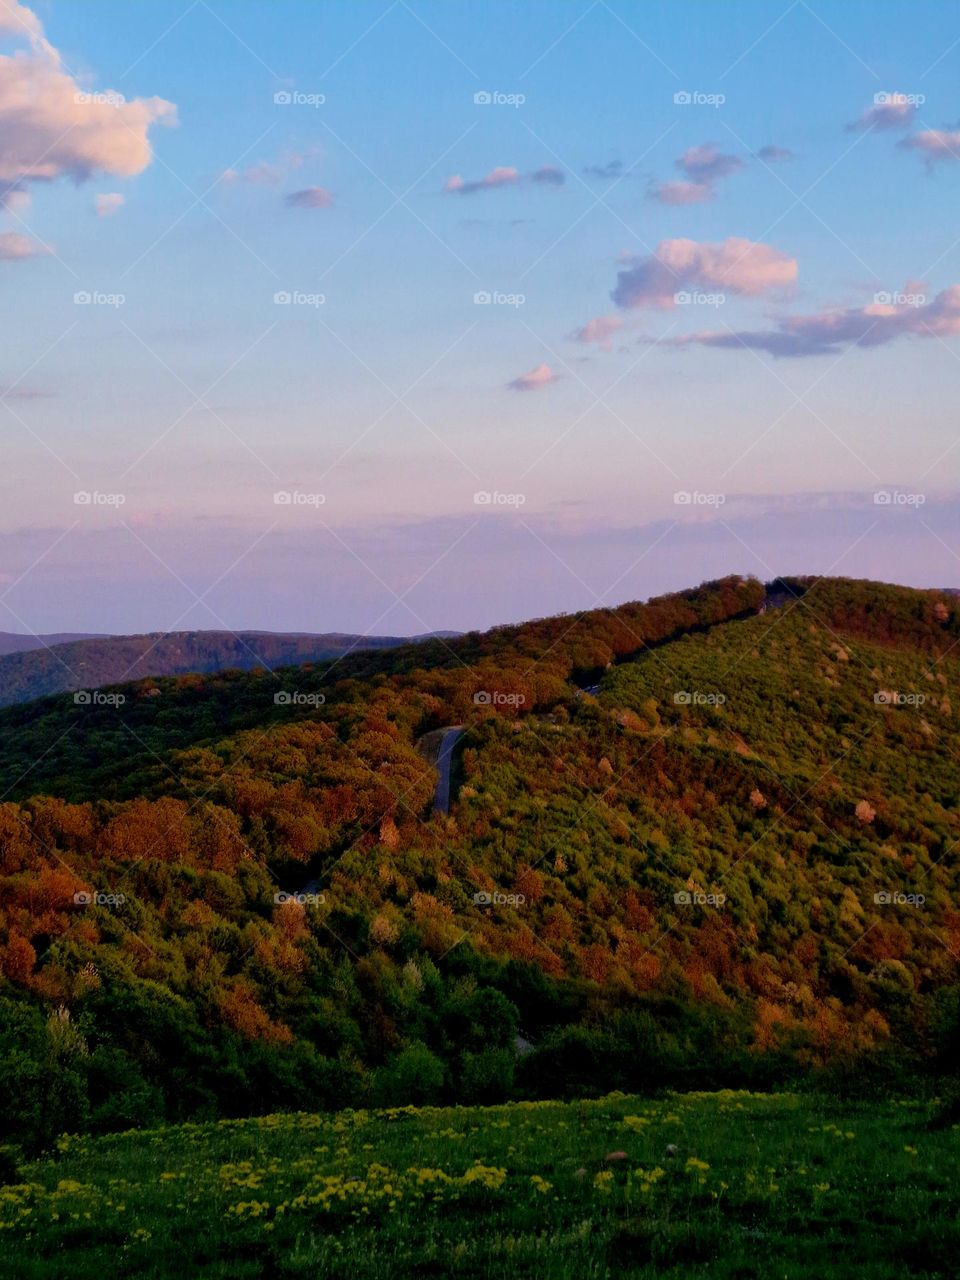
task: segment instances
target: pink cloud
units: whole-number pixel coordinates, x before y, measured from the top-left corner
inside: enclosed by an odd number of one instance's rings
[[[324,209],[332,207],[334,203],[334,198],[331,192],[325,188],[318,186],[312,186],[286,195],[284,199],[287,206],[293,208]]]
[[[617,284],[611,295],[617,306],[626,309],[643,308],[670,309],[674,306],[676,293],[692,288],[702,288],[748,296],[754,296],[793,285],[798,277],[797,260],[770,246],[734,236],[718,244],[703,244],[687,239],[662,240],[653,255],[632,259],[624,270],[618,271]]]
[[[831,309],[808,315],[782,319],[773,330],[736,332],[728,330],[698,333],[671,340],[670,345],[683,346],[693,344],[733,349],[742,348],[764,350],[776,356],[799,357],[838,353],[848,346],[871,348],[883,345],[904,336],[943,338],[960,334],[960,285],[954,285],[939,293],[928,303],[922,294],[880,294],[877,301],[861,308]]]
[[[0,56],[0,181],[11,183],[53,179],[65,175],[81,181],[98,172],[129,176],[142,172],[152,160],[149,129],[157,123],[171,124],[176,122],[176,107],[159,97],[127,100],[115,91],[96,92],[87,90],[62,66],[58,52],[45,40],[39,19],[25,6],[5,4],[0,10],[0,31],[28,40],[30,48],[10,56]]]
[[[220,180],[227,185],[242,182],[254,185],[277,185],[283,181],[285,176],[285,170],[278,165],[265,162],[261,162],[241,170],[231,169],[224,170]]]
[[[291,171],[301,169],[305,162],[318,154],[319,148],[310,148],[302,152],[292,152],[275,161],[260,161],[241,169],[227,169],[221,174],[220,181],[229,185],[241,183],[257,186],[264,185],[278,185],[283,182]]]
[[[113,216],[125,202],[125,197],[119,193],[103,193],[95,195],[95,208],[97,216],[102,218]]]
[[[619,316],[613,315],[593,317],[587,323],[574,333],[574,340],[585,344],[596,343],[604,350],[610,350],[612,343],[612,336],[623,327],[623,321]]]
[[[462,195],[473,194],[483,190],[496,188],[516,184],[520,178],[519,171],[512,167],[500,166],[492,170],[484,177],[478,180],[466,181],[459,175],[455,175],[448,179],[444,187],[444,192]]]
[[[676,162],[676,166],[692,181],[711,183],[738,171],[744,167],[742,160],[735,156],[721,153],[713,143],[706,143],[688,149]]]
[[[14,232],[0,233],[0,260],[20,260],[32,257],[47,255],[50,249],[22,234]]]
[[[902,148],[921,152],[931,164],[939,161],[960,159],[960,130],[927,130],[903,139],[898,145]]]
[[[558,380],[558,377],[546,363],[542,363],[530,371],[519,376],[507,384],[509,388],[518,391],[527,391],[540,389]]]
[[[28,188],[21,184],[15,183],[0,183],[0,208],[16,211],[28,208],[31,203],[32,196]]]
[[[464,180],[461,175],[453,175],[444,183],[443,191],[448,194],[465,195],[472,195],[485,190],[516,186],[522,183],[556,187],[562,186],[566,180],[564,172],[557,167],[547,165],[539,168],[527,175],[522,175],[516,167],[500,166],[495,168],[482,178],[477,180]]]
[[[36,46],[54,52],[45,39],[42,24],[36,14],[17,0],[6,0],[0,7],[0,33],[25,37]]]
[[[651,197],[666,205],[686,205],[704,203],[714,198],[714,188],[706,183],[677,180],[662,183],[656,186],[651,192]]]
[[[654,187],[650,194],[651,198],[668,205],[686,205],[706,202],[713,198],[717,181],[744,168],[743,160],[735,156],[723,153],[711,142],[689,148],[674,164],[684,175],[684,179],[665,182]]]
[[[875,96],[874,105],[862,113],[859,118],[846,126],[848,131],[894,130],[908,127],[916,114],[917,108],[915,102],[902,93],[880,93]]]
[[[763,147],[756,153],[756,158],[768,164],[790,160],[794,158],[794,154],[791,150],[771,144]]]

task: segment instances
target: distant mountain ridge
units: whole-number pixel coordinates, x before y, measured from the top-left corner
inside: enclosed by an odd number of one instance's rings
[[[67,632],[36,635],[11,632],[0,632],[0,656],[60,645],[82,640],[102,639],[110,638],[106,633],[75,633]]]
[[[49,695],[151,677],[211,673],[231,669],[250,670],[334,659],[364,649],[392,649],[422,639],[452,637],[455,632],[439,632],[423,637],[367,636],[344,633],[278,633],[251,630],[238,632],[216,631],[157,632],[128,636],[58,634],[39,636],[0,633],[0,706],[9,706]]]

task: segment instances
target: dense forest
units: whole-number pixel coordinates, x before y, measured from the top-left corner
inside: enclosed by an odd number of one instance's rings
[[[0,1127],[33,1148],[66,1129],[104,1129],[293,1108],[583,1094],[616,1088],[760,1086],[817,1077],[865,1088],[894,1076],[914,1083],[955,1063],[958,1037],[957,767],[960,739],[953,715],[960,623],[955,597],[842,579],[725,580],[660,599],[288,668],[152,679],[123,686],[121,699],[79,705],[66,695],[0,711],[0,1067],[7,1082]],[[433,812],[437,774],[422,750],[425,734],[460,725],[450,814]]]

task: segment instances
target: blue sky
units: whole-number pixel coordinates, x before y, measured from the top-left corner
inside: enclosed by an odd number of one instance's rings
[[[960,164],[960,11],[939,4],[777,3],[276,3],[6,4],[0,7],[0,176],[10,195],[0,215],[0,279],[8,300],[3,362],[4,501],[0,521],[0,630],[227,627],[398,631],[471,626],[648,595],[725,572],[841,572],[931,585],[957,582],[957,433],[954,410],[960,340],[960,240],[954,226]]]

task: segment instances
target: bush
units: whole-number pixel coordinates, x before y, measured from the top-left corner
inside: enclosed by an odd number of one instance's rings
[[[446,1073],[443,1062],[420,1042],[414,1042],[390,1060],[375,1073],[375,1097],[381,1106],[426,1105],[437,1103],[441,1099]]]

